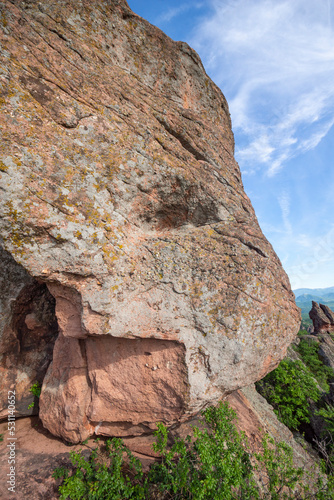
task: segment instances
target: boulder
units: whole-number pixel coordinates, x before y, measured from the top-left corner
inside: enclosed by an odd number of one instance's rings
[[[209,79],[197,54],[184,42],[175,42],[130,10],[125,0],[85,0],[3,1],[0,8],[1,39],[0,112],[3,126],[0,156],[0,226],[2,247],[10,254],[23,275],[18,290],[29,279],[42,288],[57,318],[58,334],[53,351],[53,359],[44,378],[40,402],[40,416],[45,427],[58,436],[75,443],[95,433],[110,435],[139,435],[151,431],[158,419],[170,426],[190,418],[206,405],[216,403],[221,397],[259,379],[278,365],[298,330],[301,318],[287,277],[274,250],[261,231],[249,199],[244,191],[240,171],[234,157],[234,142],[227,102],[218,87]],[[30,335],[32,349],[39,349],[40,316],[31,308],[25,311],[23,336]],[[6,364],[8,373],[16,372],[15,360]],[[45,353],[42,363],[47,364],[50,358]]]

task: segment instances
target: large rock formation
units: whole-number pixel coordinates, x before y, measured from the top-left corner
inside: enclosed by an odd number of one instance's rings
[[[3,247],[21,267],[22,285],[17,284],[14,300],[27,279],[44,288],[43,297],[56,301],[55,310],[59,331],[51,362],[44,380],[40,402],[40,416],[45,426],[57,435],[76,443],[92,434],[133,435],[149,431],[159,419],[170,425],[186,419],[226,394],[259,379],[278,364],[298,330],[300,315],[281,263],[260,230],[254,211],[243,189],[239,168],[234,159],[234,142],[226,98],[206,74],[197,54],[185,43],[172,41],[162,32],[131,12],[124,0],[62,0],[44,1],[3,0],[0,7],[1,41],[0,107],[2,130],[0,158],[1,189],[0,224]],[[25,317],[24,336],[36,331],[28,327],[41,318],[30,308]],[[19,380],[14,359],[4,364],[13,379]],[[37,330],[28,342],[40,349]],[[54,326],[48,332],[51,348]],[[18,367],[26,374],[24,361]]]
[[[314,335],[313,340],[319,341],[319,355],[325,364],[334,370],[334,342],[332,334],[334,333],[334,313],[328,306],[312,301],[312,308],[309,315],[313,323]],[[333,386],[331,389],[331,397],[334,402],[334,397]]]
[[[309,316],[313,323],[313,330],[314,334],[330,333],[334,333],[334,314],[329,307],[323,304],[319,304],[312,300],[312,308],[310,312],[309,311]]]

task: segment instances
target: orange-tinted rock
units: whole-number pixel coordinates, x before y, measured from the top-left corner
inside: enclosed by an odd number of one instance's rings
[[[95,433],[118,435],[117,428],[121,427],[121,432],[123,436],[127,426],[131,433],[139,434],[152,428],[152,421],[177,422],[181,417],[188,398],[187,371],[185,359],[185,348],[181,343],[151,339],[126,339],[104,336],[98,339],[89,338],[86,343],[88,371],[92,387],[91,403],[88,412],[89,420],[96,424]],[[139,429],[134,433],[133,426]]]
[[[0,225],[4,248],[35,278],[46,284],[55,298],[60,332],[52,363],[42,386],[41,414],[45,427],[73,441],[97,429],[106,433],[134,434],[151,429],[158,417],[170,424],[187,418],[228,393],[258,379],[277,365],[298,330],[300,315],[281,263],[260,229],[250,201],[243,190],[240,172],[233,156],[234,142],[226,99],[205,72],[197,54],[186,43],[174,41],[130,11],[125,1],[2,1],[0,119],[5,125],[0,153],[1,194]],[[146,372],[146,347],[163,367],[163,371]],[[117,392],[123,381],[129,392],[125,401]],[[113,364],[113,345],[120,349],[122,356]],[[95,350],[97,361],[107,366],[104,371],[93,363]],[[176,371],[170,379],[168,355]],[[167,408],[158,408],[164,399]]]
[[[182,416],[188,397],[187,370],[185,360],[185,350],[183,344],[153,339],[125,339],[105,336],[80,340],[60,335],[55,346],[52,364],[44,380],[40,417],[52,433],[73,442],[82,441],[92,434],[114,435],[139,435],[156,428],[154,423],[158,421],[177,423]]]
[[[76,442],[83,441],[89,436],[93,434],[94,430],[87,418],[87,413],[91,399],[91,392],[87,372],[87,363],[79,340],[71,338],[67,338],[60,334],[56,342],[54,350],[53,359],[43,383],[44,390],[40,400],[40,411],[39,415],[43,423],[47,423],[46,427],[54,434],[63,437],[70,442]]]

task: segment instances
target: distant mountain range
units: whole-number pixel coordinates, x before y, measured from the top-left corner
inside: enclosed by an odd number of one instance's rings
[[[334,287],[329,287],[327,288],[315,288],[317,289],[303,288],[293,290],[296,298],[296,302],[297,306],[301,309],[302,315],[302,327],[305,327],[312,323],[309,318],[308,314],[312,307],[312,301],[319,303],[324,304],[328,306],[334,311]]]
[[[293,291],[295,295],[296,299],[303,295],[310,295],[314,296],[323,297],[327,296],[328,294],[332,294],[334,297],[334,285],[333,287],[323,288],[317,288],[313,289],[309,288],[301,288],[294,290]]]

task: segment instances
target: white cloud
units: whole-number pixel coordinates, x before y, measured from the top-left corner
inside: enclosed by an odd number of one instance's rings
[[[191,43],[200,54],[211,76],[221,87],[229,102],[234,131],[242,137],[236,155],[243,170],[254,172],[262,165],[270,176],[275,175],[281,168],[284,162],[295,155],[315,147],[328,132],[334,123],[334,49],[333,12],[334,0],[260,0],[211,0],[213,10],[195,29]]]
[[[303,251],[300,255],[297,254],[294,264],[287,267],[291,283],[293,289],[305,286],[314,287],[318,287],[332,286],[332,278],[334,271],[334,226],[331,226],[325,234],[315,240],[310,241],[306,235],[304,242],[298,242],[306,244],[307,252]]]
[[[258,138],[254,139],[247,147],[242,149],[243,150],[238,150],[237,156],[245,161],[254,157],[258,158],[258,161],[265,163],[271,160],[272,154],[274,151],[274,147],[271,146],[268,135],[264,131],[261,136],[261,133]]]
[[[321,127],[312,135],[308,138],[301,141],[300,142],[299,147],[302,151],[306,151],[312,149],[314,149],[327,134],[334,124],[334,118],[327,122]]]

